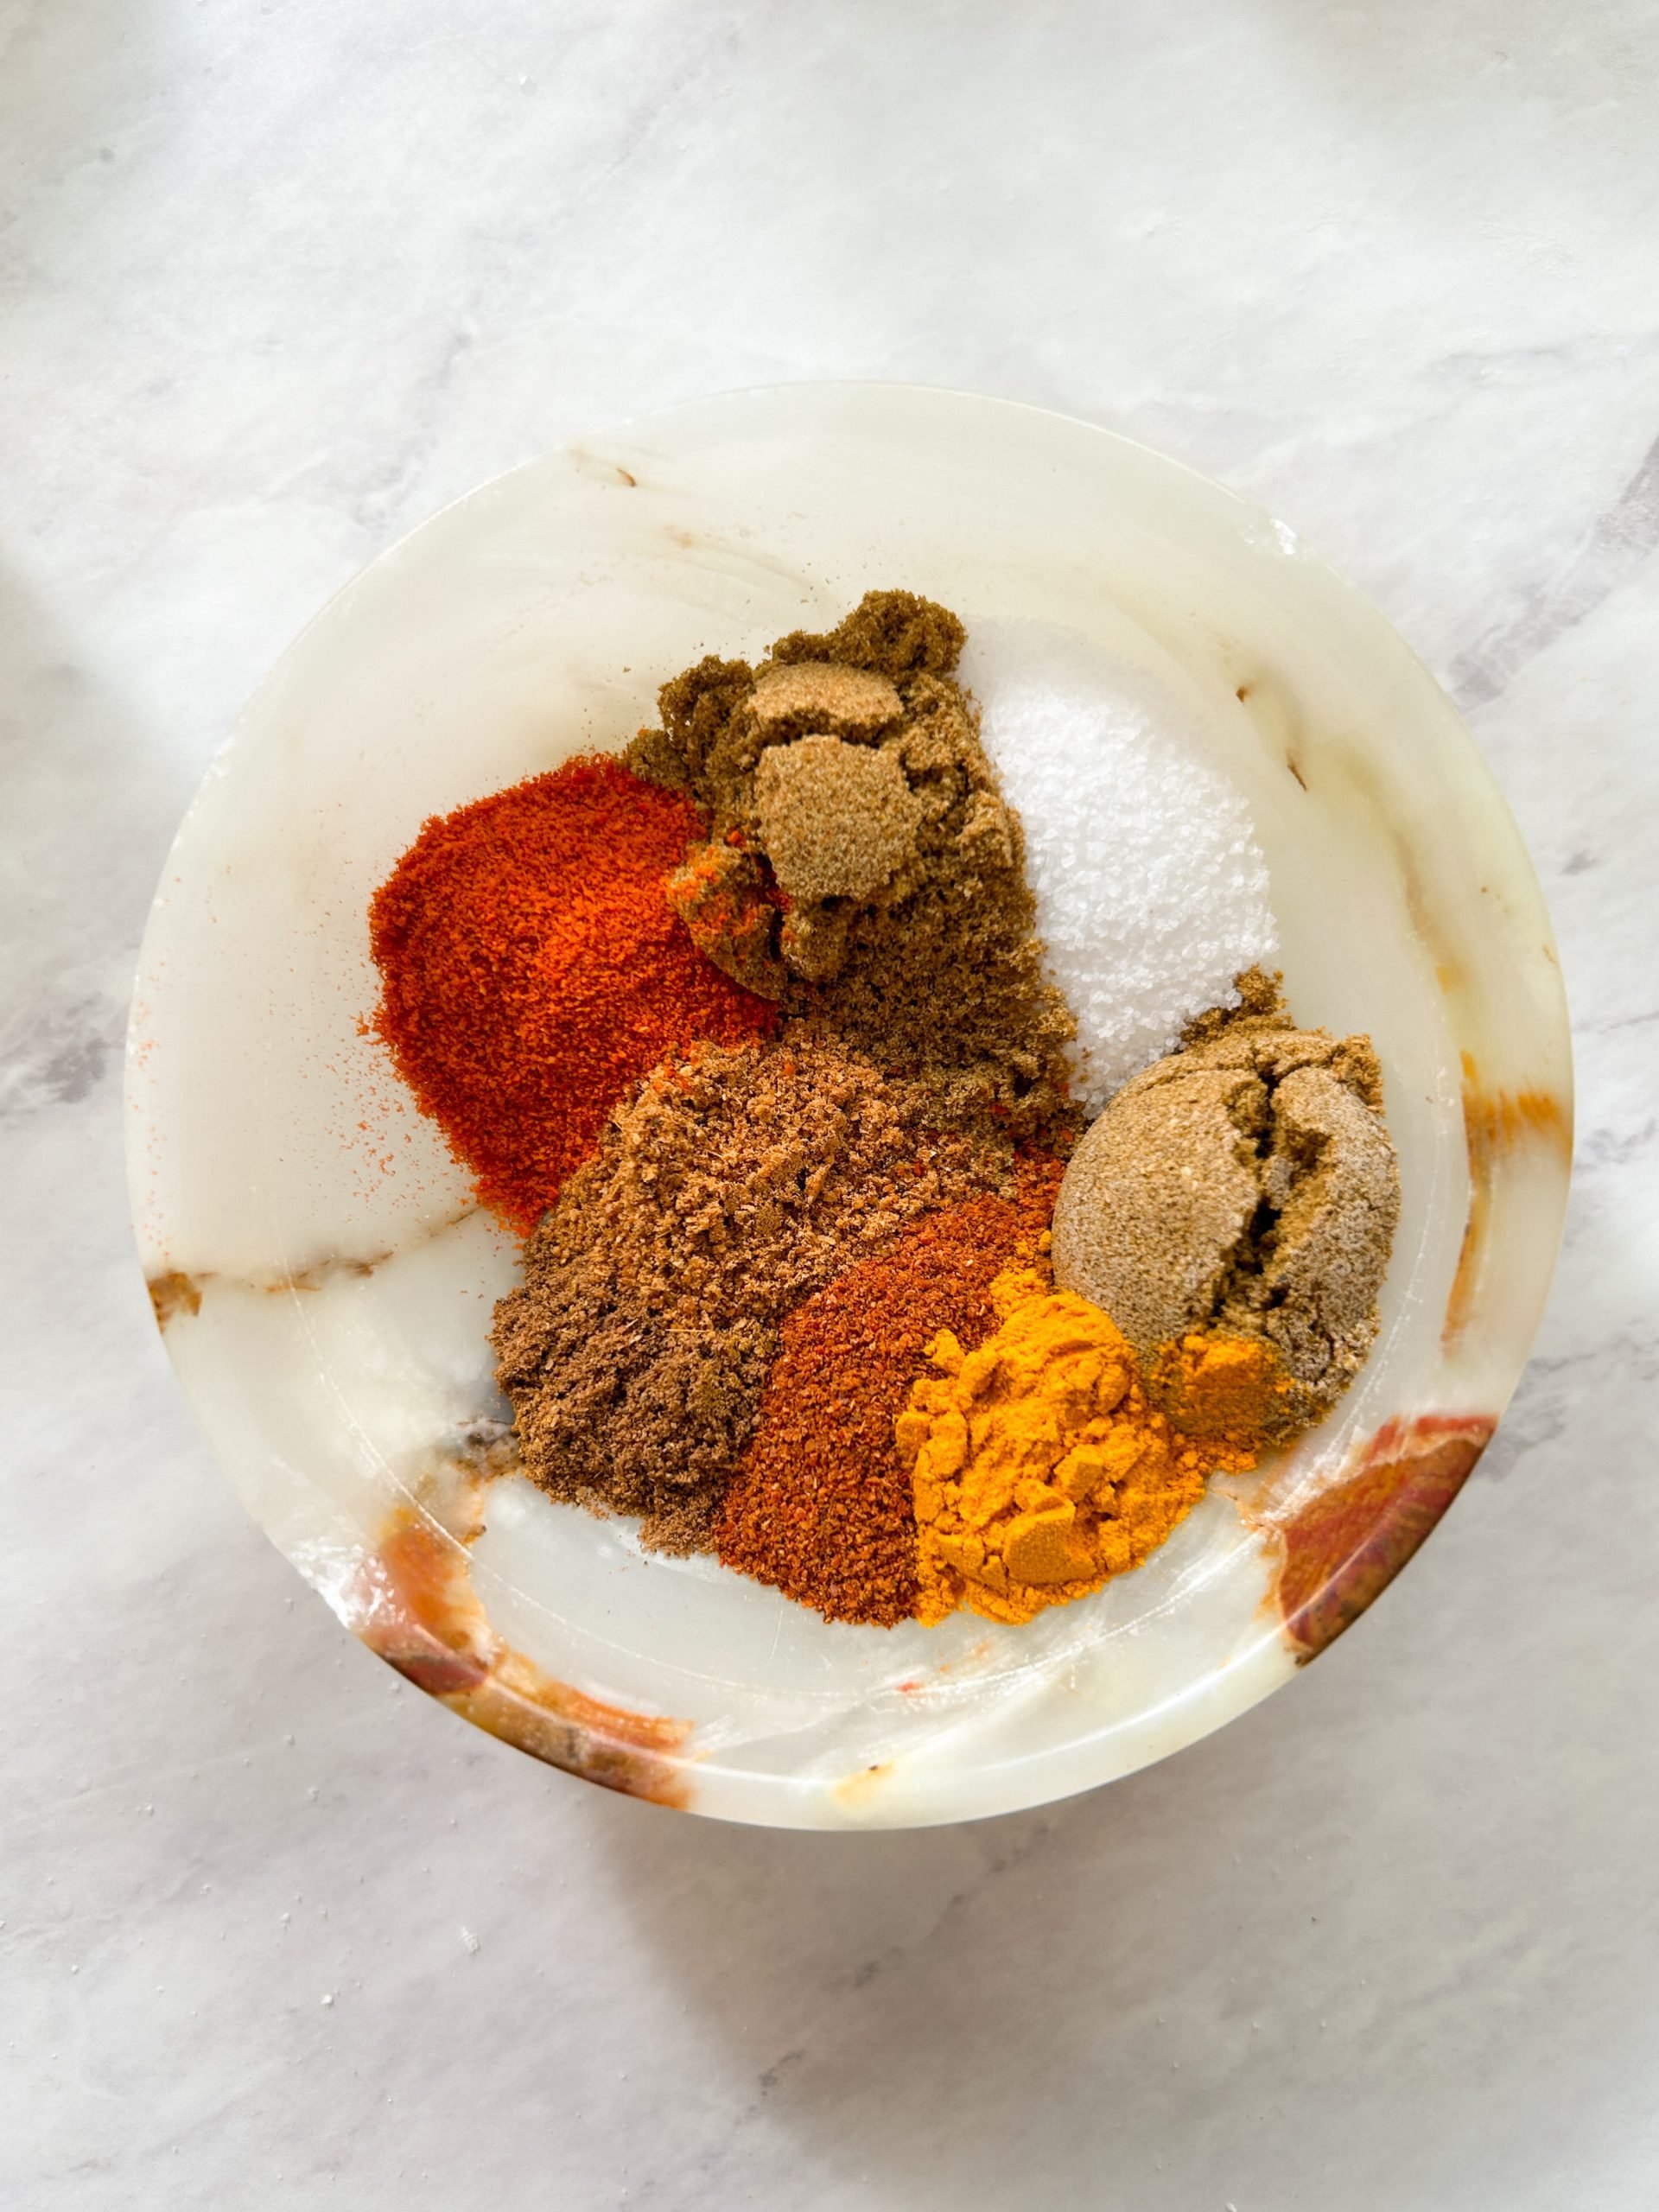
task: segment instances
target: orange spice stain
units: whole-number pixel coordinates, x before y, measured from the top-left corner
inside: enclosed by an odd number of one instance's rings
[[[1561,1102],[1551,1093],[1532,1089],[1517,1092],[1485,1092],[1480,1089],[1477,1065],[1471,1054],[1461,1055],[1464,1080],[1464,1110],[1471,1151],[1478,1145],[1489,1157],[1528,1136],[1537,1135],[1559,1144],[1565,1154],[1570,1154],[1572,1129]]]
[[[199,1313],[202,1301],[202,1278],[183,1271],[171,1269],[148,1279],[146,1285],[158,1328],[164,1331],[180,1312],[193,1316]]]
[[[836,1802],[848,1810],[856,1812],[861,1810],[868,1802],[880,1793],[893,1770],[895,1763],[891,1760],[875,1763],[849,1776],[835,1785],[833,1795]]]
[[[1306,1663],[1329,1645],[1370,1605],[1421,1546],[1466,1480],[1497,1426],[1493,1415],[1423,1415],[1386,1422],[1370,1440],[1356,1471],[1279,1524],[1285,1548],[1275,1589],[1286,1630],[1299,1664]]]
[[[416,1508],[398,1510],[365,1573],[350,1623],[369,1647],[423,1689],[490,1733],[582,1779],[665,1806],[684,1808],[690,1789],[674,1754],[686,1743],[693,1724],[676,1718],[643,1714],[590,1696],[551,1677],[496,1636],[474,1592],[464,1547]]]
[[[1560,1098],[1544,1090],[1491,1091],[1482,1086],[1473,1055],[1462,1053],[1464,1120],[1471,1185],[1470,1205],[1456,1273],[1448,1299],[1442,1332],[1443,1343],[1453,1342],[1466,1325],[1472,1306],[1491,1217],[1497,1164],[1503,1154],[1533,1141],[1554,1147],[1569,1163],[1573,1147],[1570,1116]]]

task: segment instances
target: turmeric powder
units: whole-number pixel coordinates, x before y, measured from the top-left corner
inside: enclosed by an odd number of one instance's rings
[[[1131,1345],[1106,1313],[1075,1294],[1054,1291],[1045,1263],[1002,1271],[989,1289],[1001,1326],[977,1351],[965,1354],[950,1330],[940,1331],[925,1350],[938,1375],[918,1380],[894,1427],[900,1459],[911,1471],[918,1536],[918,1618],[933,1624],[959,1607],[1009,1624],[1092,1592],[1151,1555],[1202,1497],[1209,1473],[1254,1466],[1279,1381],[1274,1354],[1260,1344],[1197,1338],[1164,1348],[1163,1379],[1201,1434],[1178,1428],[1151,1405]]]

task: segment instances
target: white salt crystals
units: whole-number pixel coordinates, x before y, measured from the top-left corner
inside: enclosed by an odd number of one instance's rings
[[[982,742],[1024,826],[1039,930],[1047,944],[1051,974],[1077,1016],[1076,1094],[1092,1116],[1126,1080],[1174,1047],[1185,1022],[1208,1007],[1236,1004],[1234,976],[1256,963],[1272,968],[1278,948],[1267,869],[1245,798],[1217,765],[1188,711],[1154,677],[1107,654],[1078,634],[1033,623],[971,623],[959,677],[981,706]]]

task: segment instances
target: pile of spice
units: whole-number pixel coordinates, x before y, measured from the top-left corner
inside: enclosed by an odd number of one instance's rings
[[[1090,1128],[1071,1161],[1053,1220],[1056,1280],[1110,1313],[1144,1358],[1190,1332],[1217,1329],[1270,1346],[1289,1378],[1280,1407],[1287,1433],[1320,1418],[1358,1373],[1377,1332],[1376,1305],[1400,1211],[1399,1167],[1382,1116],[1381,1071],[1370,1039],[1296,1029],[1272,981],[1257,970],[1241,977],[1238,1012],[1211,1014],[1194,1025],[1185,1048],[1136,1076]]]
[[[1197,1338],[1188,1346],[1184,1431],[1153,1404],[1128,1342],[1103,1310],[1075,1294],[1055,1291],[1046,1268],[1003,1273],[989,1289],[1001,1325],[977,1350],[966,1351],[953,1332],[942,1332],[927,1350],[937,1376],[917,1380],[894,1431],[899,1456],[911,1468],[918,1536],[918,1618],[935,1623],[960,1606],[1002,1623],[1022,1624],[1049,1607],[1088,1595],[1143,1562],[1200,1500],[1211,1473],[1253,1467],[1262,1445],[1262,1422],[1238,1419],[1243,1390],[1268,1408],[1281,1388],[1273,1356],[1259,1345]],[[1226,1423],[1208,1419],[1208,1385],[1225,1374]]]
[[[784,637],[755,664],[708,657],[661,689],[660,720],[618,759],[587,757],[428,823],[372,902],[379,1034],[493,1210],[524,1234],[520,1281],[497,1306],[492,1336],[524,1471],[556,1499],[637,1519],[647,1547],[704,1551],[836,1622],[885,1626],[966,1610],[1013,1625],[1133,1571],[1180,1523],[1217,1470],[1242,1471],[1325,1412],[1365,1358],[1399,1205],[1370,1040],[1298,1030],[1256,960],[1274,942],[1264,875],[1242,799],[1187,744],[1026,660],[975,664],[986,716],[961,680],[964,628],[945,608],[898,591],[872,593],[833,631]]]
[[[612,758],[583,758],[429,822],[372,901],[369,940],[382,985],[374,1025],[416,1098],[474,1175],[478,1198],[521,1230],[531,1227],[595,1142],[610,1109],[670,1051],[704,1039],[729,1044],[772,1029],[776,1010],[701,957],[665,905],[661,885],[699,826],[687,801],[642,782]]]
[[[1278,949],[1266,867],[1244,796],[1221,771],[1182,705],[1149,674],[1127,667],[1074,633],[1033,622],[999,622],[977,628],[961,669],[980,709],[982,746],[1021,822],[1048,970],[1076,1016],[1075,1092],[1091,1116],[1125,1081],[1177,1045],[1186,1023],[1207,1009],[1236,1005],[1233,979],[1240,971],[1272,964]]]
[[[767,1384],[757,1436],[725,1498],[716,1532],[720,1559],[836,1620],[888,1625],[917,1613],[921,1587],[912,1486],[895,1444],[895,1427],[927,1344],[948,1326],[971,1348],[996,1326],[989,1287],[1010,1262],[1030,1254],[1045,1231],[1061,1173],[1058,1163],[1025,1162],[1013,1197],[982,1196],[922,1221],[889,1252],[858,1263],[802,1306],[784,1325],[780,1353]]]
[[[692,798],[708,826],[670,890],[693,942],[745,988],[776,1001],[784,1018],[808,1020],[893,1071],[921,1077],[1023,1136],[1053,1147],[1076,1133],[1066,1059],[1075,1026],[1063,995],[1046,977],[1019,817],[1007,805],[981,741],[973,705],[952,676],[966,633],[953,614],[907,592],[876,592],[830,633],[797,632],[779,640],[760,668],[709,657],[662,690],[662,729],[643,733],[626,756],[640,772]]]
[[[500,1382],[512,1399],[526,1471],[552,1494],[599,1509],[643,1516],[646,1541],[677,1552],[707,1546],[718,1503],[752,1434],[785,1314],[863,1255],[881,1249],[921,1214],[1012,1182],[1013,1149],[1006,1135],[953,1128],[941,1120],[938,1097],[918,1081],[888,1077],[837,1042],[802,1030],[767,1046],[703,1047],[662,1063],[605,1127],[597,1155],[573,1175],[524,1249],[522,1284],[499,1303],[493,1331]]]

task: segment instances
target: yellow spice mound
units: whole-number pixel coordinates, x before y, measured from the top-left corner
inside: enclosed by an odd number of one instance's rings
[[[1046,1270],[1007,1269],[990,1287],[1001,1326],[977,1351],[967,1355],[948,1329],[926,1347],[938,1375],[918,1380],[894,1427],[898,1448],[912,1475],[918,1543],[919,1618],[934,1624],[960,1606],[1002,1623],[1024,1623],[1046,1608],[1090,1593],[1111,1577],[1141,1564],[1198,1502],[1210,1471],[1253,1465],[1255,1440],[1221,1421],[1204,1442],[1178,1429],[1149,1406],[1129,1343],[1104,1312],[1077,1294],[1052,1290]],[[1214,1347],[1211,1381],[1238,1389],[1240,1350]],[[1197,1412],[1209,1394],[1200,1386],[1188,1389],[1187,1403]],[[1205,1363],[1193,1346],[1187,1354],[1192,1370]]]

